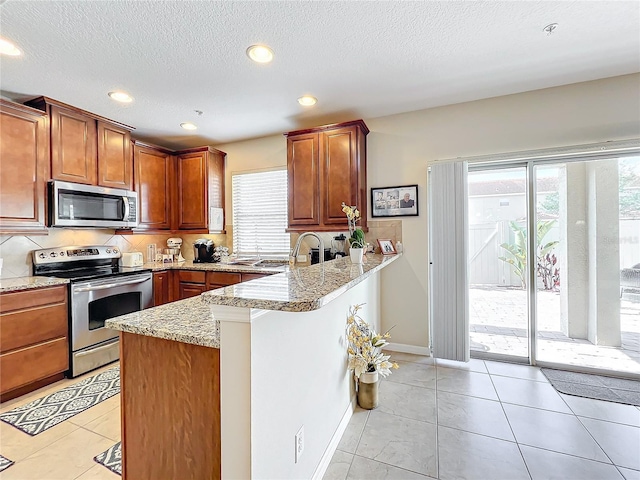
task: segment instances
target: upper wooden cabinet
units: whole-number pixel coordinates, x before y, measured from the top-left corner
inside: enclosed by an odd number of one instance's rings
[[[134,157],[133,161],[135,169],[135,189],[139,197],[139,224],[136,230],[172,230],[172,208],[174,195],[175,159],[171,152],[162,148],[142,143],[136,141],[134,145]]]
[[[347,220],[341,206],[342,202],[357,206],[362,216],[359,226],[367,231],[366,158],[366,135],[370,132],[362,119],[349,122],[284,133],[287,139],[288,190],[289,231],[296,232],[311,230],[318,231],[336,231],[348,228]]]
[[[209,147],[204,147],[177,152],[177,187],[178,197],[176,226],[178,230],[209,230],[210,207],[223,208],[224,200],[224,169],[225,153]]]
[[[140,224],[134,231],[188,231],[194,233],[209,233],[210,207],[224,208],[224,168],[226,154],[210,147],[202,147],[175,152],[151,145],[134,141],[134,165],[135,189],[139,194]]]
[[[49,116],[51,163],[51,179],[109,187],[132,189],[132,169],[130,151],[130,132],[133,128],[46,97],[39,97],[25,104],[47,112]]]
[[[0,234],[27,233],[46,233],[46,213],[45,209],[46,183],[49,176],[49,154],[47,132],[47,118],[42,112],[16,103],[0,100],[0,183]]]

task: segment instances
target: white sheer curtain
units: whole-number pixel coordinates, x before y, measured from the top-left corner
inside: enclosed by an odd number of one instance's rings
[[[432,354],[437,358],[465,361],[469,361],[470,356],[469,339],[469,319],[467,261],[467,163],[459,161],[432,165],[429,170],[429,249],[430,271],[430,318]]]

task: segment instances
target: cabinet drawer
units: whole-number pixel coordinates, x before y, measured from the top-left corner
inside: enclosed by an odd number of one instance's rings
[[[62,338],[0,355],[0,393],[4,393],[9,391],[67,370],[69,353],[67,339]]]
[[[179,271],[179,281],[182,282],[198,283],[205,284],[206,272],[200,271]]]
[[[53,287],[9,293],[0,294],[0,313],[4,313],[20,309],[26,309],[51,304],[57,304],[66,302],[67,296],[67,285]]]
[[[207,283],[213,286],[226,286],[236,284],[241,282],[241,274],[237,273],[219,272],[208,272],[207,277]]]
[[[244,282],[260,278],[263,278],[269,276],[269,274],[265,274],[247,273],[242,273],[241,278],[242,278],[242,282]]]
[[[68,330],[68,314],[66,302],[55,305],[43,306],[10,312],[0,315],[0,349],[2,353],[60,337],[66,337]]]

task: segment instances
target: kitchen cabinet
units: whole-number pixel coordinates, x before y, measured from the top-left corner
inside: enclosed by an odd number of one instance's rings
[[[47,233],[45,204],[46,200],[46,182],[49,176],[49,144],[47,134],[47,118],[42,112],[29,107],[0,99],[0,172],[0,234]]]
[[[48,114],[49,124],[51,179],[78,183],[130,189],[132,185],[132,168],[130,156],[130,133],[133,128],[46,97],[38,97],[25,104],[44,111]]]
[[[209,230],[210,208],[224,208],[224,171],[225,153],[210,147],[201,147],[177,152],[177,190],[178,194],[176,228],[180,230],[200,230],[205,232]]]
[[[178,300],[180,300],[192,297],[197,296],[206,291],[206,272],[202,271],[195,271],[181,270],[176,272]]]
[[[69,366],[67,285],[0,294],[0,393],[2,402],[62,379]]]
[[[172,230],[172,208],[174,195],[175,171],[175,158],[169,150],[136,141],[134,145],[134,155],[135,183],[134,188],[139,197],[139,224],[134,231],[163,230]]]
[[[224,272],[207,272],[207,290],[211,290],[231,285],[237,284],[242,282],[242,274],[238,273]]]
[[[211,207],[224,208],[224,166],[226,154],[210,147],[202,147],[179,151],[173,151],[135,140],[134,145],[134,153],[133,158],[135,177],[134,189],[139,195],[140,224],[133,232],[149,233],[155,231],[162,233],[170,232],[207,233],[212,232],[210,221],[210,211]]]
[[[171,271],[161,271],[159,272],[153,272],[153,283],[154,305],[155,306],[163,305],[172,301],[171,276]]]
[[[346,216],[342,211],[341,202],[357,206],[363,216],[359,226],[366,231],[367,208],[366,181],[366,137],[369,131],[362,119],[349,122],[284,133],[287,139],[288,196],[289,232],[316,231],[339,231],[348,229]]]

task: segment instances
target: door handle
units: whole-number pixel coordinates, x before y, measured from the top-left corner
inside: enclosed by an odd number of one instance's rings
[[[84,287],[74,287],[74,293],[93,291],[102,290],[121,286],[137,284],[145,282],[151,280],[151,278],[147,277],[146,278],[123,282],[112,283],[103,285],[91,286],[91,285]]]
[[[123,196],[124,205],[123,206],[123,220],[125,220],[125,221],[129,219],[130,211],[130,205],[127,196]]]

